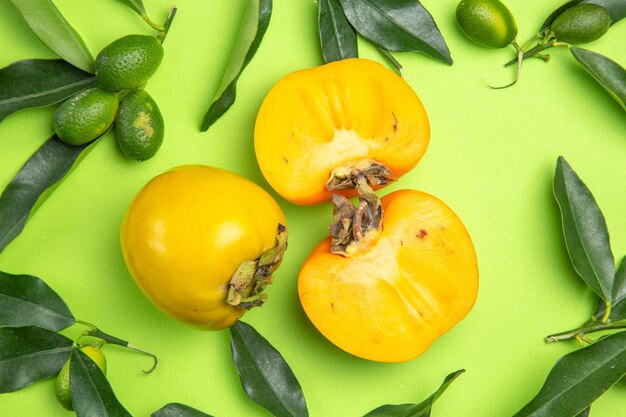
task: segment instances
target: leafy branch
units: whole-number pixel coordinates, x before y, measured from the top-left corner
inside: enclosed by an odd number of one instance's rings
[[[564,356],[554,366],[537,396],[513,417],[548,417],[556,415],[571,416],[587,416],[593,402],[609,388],[626,376],[626,332],[619,332],[594,340],[587,336],[594,333],[626,329],[626,263],[624,259],[616,270],[605,219],[592,193],[563,157],[558,157],[554,180],[554,194],[560,208],[564,237],[570,260],[575,271],[594,292],[598,298],[598,306],[592,319],[576,329],[551,335],[546,338],[546,343],[575,339],[585,348]]]
[[[318,28],[323,58],[326,63],[339,60],[358,57],[357,33],[374,44],[402,75],[402,65],[391,55],[390,51],[400,52],[415,51],[423,53],[435,59],[450,65],[453,63],[449,50],[431,14],[416,0],[404,0],[391,2],[387,0],[319,0]]]

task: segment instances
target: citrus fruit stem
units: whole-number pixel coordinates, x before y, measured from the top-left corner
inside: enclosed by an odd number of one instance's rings
[[[158,361],[157,355],[131,345],[126,341],[118,338],[102,331],[92,324],[81,320],[76,320],[76,323],[88,328],[75,340],[74,344],[77,345],[80,339],[84,337],[94,337],[102,340],[102,344],[107,343],[116,345],[145,354],[146,355],[152,357],[153,361],[153,365],[147,370],[143,370],[144,373],[149,374],[156,368]]]

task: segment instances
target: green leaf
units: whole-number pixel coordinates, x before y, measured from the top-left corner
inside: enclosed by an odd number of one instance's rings
[[[96,77],[76,68],[62,60],[53,60],[31,59],[16,62],[0,70],[0,121],[13,113],[23,109],[48,106],[59,102],[75,94],[96,84]]]
[[[612,307],[609,317],[610,321],[614,321],[626,319],[626,256],[621,261],[620,265],[615,275],[612,294]],[[599,301],[594,317],[599,320],[604,316],[606,309],[606,303],[603,301]]]
[[[221,82],[201,125],[201,130],[205,131],[222,116],[233,105],[236,98],[236,84],[243,71],[255,55],[269,24],[272,11],[272,0],[249,0],[249,5],[241,25],[236,43],[231,54],[230,61]]]
[[[319,5],[318,26],[321,44],[324,60],[327,63],[339,60],[358,57],[358,49],[356,32],[348,21],[338,0],[319,0]]]
[[[75,66],[89,73],[93,73],[94,69],[94,61],[92,56],[81,37],[71,26],[65,19],[51,0],[11,0],[12,2],[22,15],[30,27],[43,43],[47,45],[50,49],[66,61]]]
[[[453,62],[446,44],[430,13],[416,0],[397,0],[393,2],[385,0],[340,0],[346,16],[353,27],[364,37],[383,48],[392,51],[417,51],[422,52],[436,59],[451,65]]]
[[[577,417],[588,417],[590,412],[590,407],[591,409],[590,405],[589,407],[582,411]]]
[[[230,327],[231,337],[231,349],[233,361],[237,369],[243,387],[248,397],[272,413],[275,417],[308,417],[309,414],[301,387],[291,369],[277,350],[251,326],[239,321]]]
[[[593,401],[621,379],[626,373],[626,332],[619,332],[599,341],[592,345],[566,355],[559,359],[550,372],[543,386],[535,398],[521,409],[514,417],[536,417],[577,416],[591,405]]]
[[[609,11],[611,15],[612,25],[616,23],[625,17],[626,17],[626,1],[622,0],[585,0],[584,3],[590,3],[599,5],[603,7]]]
[[[385,405],[377,408],[368,413],[363,417],[430,417],[432,405],[444,392],[453,381],[460,375],[466,371],[464,370],[459,370],[448,375],[444,380],[442,384],[432,395],[422,402],[418,404]]]
[[[570,49],[573,56],[593,77],[596,81],[600,83],[613,98],[621,105],[622,109],[626,110],[626,70],[616,62],[598,53],[576,47],[571,47]]]
[[[563,231],[568,252],[575,270],[596,293],[601,298],[606,301],[611,300],[615,270],[615,261],[610,247],[608,231],[604,217],[591,192],[561,155],[558,159],[554,180],[554,195],[560,207],[562,220]]]
[[[188,406],[183,404],[175,403],[168,404],[151,415],[151,417],[213,417],[209,415]]]
[[[608,10],[611,15],[612,25],[616,23],[620,20],[626,17],[626,2],[622,0],[572,0],[562,5],[549,15],[542,25],[540,32],[542,33],[553,23],[556,18],[566,10],[581,3],[590,3],[599,5]]]
[[[147,15],[146,12],[145,7],[142,1],[143,0],[119,0],[138,13],[142,17]]]
[[[70,385],[72,396],[72,401],[77,417],[132,417],[129,413],[119,402],[115,396],[111,387],[105,376],[96,364],[84,353],[79,348],[74,348],[71,353],[70,364]]]
[[[33,207],[43,192],[64,177],[80,154],[89,145],[77,146],[65,144],[55,134],[40,147],[22,167],[0,196],[0,253],[21,232]]]
[[[13,392],[40,380],[49,378],[57,374],[69,358],[72,347],[72,341],[64,336],[47,330],[32,326],[15,328],[0,328],[0,393]]]
[[[56,332],[75,324],[76,320],[63,300],[42,280],[32,275],[13,275],[0,271],[0,327],[12,327],[35,326]]]

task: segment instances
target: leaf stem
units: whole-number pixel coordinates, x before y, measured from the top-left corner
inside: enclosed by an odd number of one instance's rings
[[[377,47],[382,54],[389,60],[399,73],[402,79],[403,78],[404,79],[403,67],[393,56],[388,50],[382,47]]]
[[[606,308],[605,309],[604,315],[602,317],[601,322],[604,323],[608,323],[611,312],[612,303],[609,301],[605,301]]]
[[[159,25],[151,20],[146,13],[141,14],[141,16],[146,23],[154,29],[160,32],[165,30],[164,26]]]
[[[626,320],[621,320],[621,321],[602,323],[597,324],[585,325],[577,329],[559,333],[548,336],[545,340],[548,343],[557,342],[574,338],[583,337],[588,334],[597,332],[615,330],[622,329],[626,329]]]
[[[76,339],[75,344],[77,344],[80,339],[84,337],[93,337],[98,338],[107,343],[125,347],[125,348],[139,352],[149,356],[153,359],[153,365],[147,370],[142,370],[145,374],[149,374],[157,367],[158,359],[156,355],[152,353],[136,347],[125,341],[102,331],[92,324],[78,319],[75,322],[88,328]]]

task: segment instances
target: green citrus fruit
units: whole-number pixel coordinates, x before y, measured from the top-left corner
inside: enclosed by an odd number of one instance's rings
[[[587,43],[598,39],[607,32],[611,24],[611,16],[608,10],[601,6],[590,3],[583,3],[567,9],[557,17],[551,25],[551,29],[555,35],[558,41],[574,44]]]
[[[70,361],[68,360],[64,365],[57,377],[55,391],[57,399],[62,406],[69,411],[73,411],[74,409],[72,402],[72,398],[70,384]],[[95,346],[85,346],[80,350],[93,360],[103,373],[106,374],[106,358],[99,348]]]
[[[128,35],[113,42],[104,48],[98,55],[95,62],[95,72],[101,87],[113,91],[130,90],[142,87],[157,69],[163,59],[163,49],[161,44],[154,36],[140,35]]]
[[[120,105],[120,110],[117,118],[116,127],[116,136],[118,145],[122,151],[127,157],[141,161],[147,160],[156,154],[162,143],[164,134],[164,122],[158,106],[152,97],[144,90],[136,90],[124,97]]]
[[[479,45],[491,48],[499,48],[507,46],[515,40],[518,30],[516,22],[511,12],[504,4],[497,0],[463,0],[457,5],[456,15],[457,21],[461,30],[470,40]]]
[[[113,93],[96,87],[79,93],[68,99],[56,109],[53,120],[54,129],[58,137],[66,143],[73,145],[81,145],[92,141],[105,133],[115,120],[119,102],[117,95]]]

